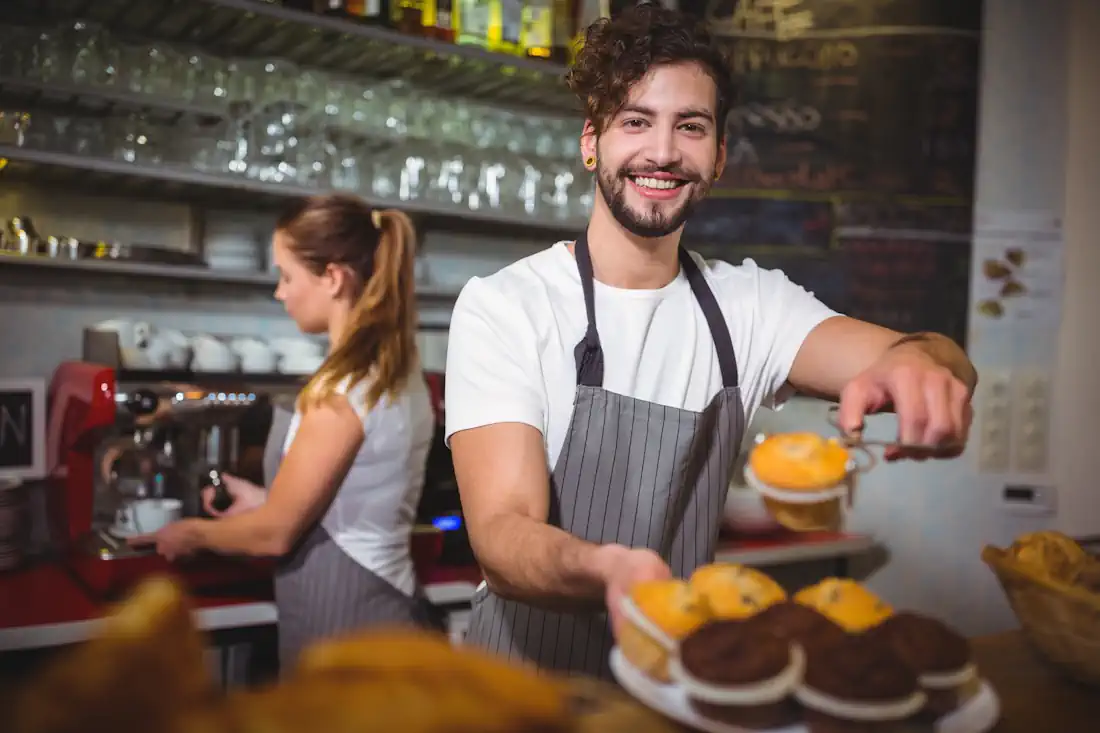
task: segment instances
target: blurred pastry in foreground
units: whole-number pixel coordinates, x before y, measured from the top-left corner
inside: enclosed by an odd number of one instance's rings
[[[793,694],[804,708],[804,720],[809,733],[883,733],[904,730],[925,704],[925,696],[920,688],[916,674],[887,643],[865,634],[848,634],[828,644],[806,650],[806,668],[804,678]]]
[[[102,730],[117,733],[176,730],[188,711],[213,701],[217,692],[205,672],[202,638],[191,622],[190,607],[177,584],[167,577],[157,577],[142,582],[127,599],[104,618],[95,638],[63,655],[32,679],[20,695],[3,728],[10,733],[85,733]]]
[[[777,635],[766,633],[750,619],[713,621],[700,627],[682,640],[678,657],[670,663],[670,675],[686,692],[690,703],[697,712],[707,718],[751,730],[764,730],[790,725],[798,719],[798,709],[791,696],[803,673],[804,657],[800,647]]]
[[[859,632],[880,624],[893,613],[893,609],[887,604],[860,584],[850,579],[834,578],[827,578],[816,584],[803,589],[794,596],[794,600],[818,611],[848,631]]]
[[[443,672],[432,672],[427,664],[362,674],[349,667],[305,676],[271,689],[234,694],[229,701],[230,715],[242,731],[270,733],[298,733],[315,730],[330,733],[447,733],[569,733],[574,722],[567,708],[564,691],[549,679],[537,679],[533,672],[514,669],[501,660],[494,675],[471,673],[461,667],[466,654],[456,648],[455,659]]]
[[[684,580],[674,580],[649,581],[637,584],[622,601],[623,623],[618,635],[617,643],[627,661],[647,675],[662,683],[668,682],[668,660],[681,639],[711,618],[704,597]]]
[[[972,659],[968,640],[940,620],[910,612],[899,612],[865,633],[885,641],[916,673],[920,684],[927,697],[926,709],[930,717],[937,719],[955,710],[977,695],[981,688],[979,676]]]
[[[786,600],[787,594],[779,584],[767,575],[757,570],[732,563],[715,563],[700,567],[690,576],[689,585],[702,595],[713,617],[719,619],[737,619],[749,617],[776,603]]]
[[[765,506],[779,524],[796,531],[836,530],[842,524],[850,463],[849,451],[837,441],[809,432],[780,434],[767,437],[752,450],[745,476],[746,483],[760,494]]]
[[[395,683],[410,684],[427,693],[426,706],[438,708],[439,720],[430,726],[426,711],[420,711],[414,726],[414,712],[393,710],[398,705],[394,701],[378,707],[379,716],[390,715],[394,727],[377,730],[447,730],[445,720],[473,726],[484,731],[532,730],[547,731],[569,726],[567,699],[562,689],[530,668],[518,665],[471,647],[456,647],[443,635],[399,628],[369,632],[315,644],[304,651],[288,684],[297,696],[310,696],[309,689],[324,690],[331,683],[334,698],[344,693],[348,684],[364,695],[378,694],[385,698]],[[479,700],[482,691],[493,698],[493,711],[487,713]],[[399,690],[411,703],[417,698],[414,692]],[[447,690],[449,695],[436,695],[440,690]]]
[[[841,626],[815,609],[803,604],[790,601],[785,601],[769,607],[751,619],[756,628],[783,638],[804,648],[814,645],[825,644],[847,633]]]

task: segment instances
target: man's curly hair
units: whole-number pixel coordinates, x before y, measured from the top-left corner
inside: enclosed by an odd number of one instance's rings
[[[625,10],[612,19],[602,18],[587,28],[583,46],[566,78],[570,89],[578,96],[597,132],[622,108],[632,87],[656,66],[689,62],[698,63],[714,81],[717,89],[717,125],[720,138],[724,133],[726,118],[736,94],[728,60],[703,23],[686,14],[668,9],[651,2],[643,2]]]

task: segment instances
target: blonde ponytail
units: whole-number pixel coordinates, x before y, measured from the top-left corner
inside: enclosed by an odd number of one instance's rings
[[[416,309],[414,276],[415,230],[408,216],[397,210],[371,210],[370,219],[379,236],[373,254],[371,270],[352,309],[344,333],[299,396],[299,408],[304,410],[331,397],[345,379],[348,390],[368,379],[365,409],[372,409],[381,399],[400,393],[416,364]]]

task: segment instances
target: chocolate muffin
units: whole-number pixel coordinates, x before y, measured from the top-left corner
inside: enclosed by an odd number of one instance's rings
[[[866,633],[871,636],[879,637],[895,651],[915,672],[927,698],[926,711],[929,716],[937,719],[957,709],[980,690],[980,681],[972,659],[969,644],[965,638],[938,619],[910,612],[900,612]]]
[[[829,642],[843,636],[846,632],[841,626],[811,607],[791,601],[786,601],[770,606],[745,622],[755,625],[761,629],[779,636],[806,649],[811,646]]]
[[[783,637],[765,630],[760,625],[738,620],[722,620],[708,623],[681,640],[678,658],[670,664],[670,676],[685,689],[690,703],[697,712],[707,718],[748,729],[769,729],[790,724],[798,720],[798,709],[790,695],[804,672],[803,651]]]
[[[905,729],[925,704],[925,696],[920,688],[916,674],[885,640],[865,634],[846,634],[807,650],[806,669],[802,683],[796,688],[795,696],[805,709],[805,722],[810,733],[880,733]]]

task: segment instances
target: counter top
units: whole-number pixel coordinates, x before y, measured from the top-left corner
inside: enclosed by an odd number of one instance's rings
[[[1002,707],[1001,720],[989,733],[1086,733],[1097,730],[1097,722],[1100,718],[1100,689],[1083,686],[1061,675],[1060,671],[1050,665],[1033,650],[1019,630],[971,639],[974,657],[983,675],[997,691]]]
[[[92,636],[103,605],[90,596],[56,563],[40,562],[17,571],[0,574],[0,651],[41,648],[79,642]],[[716,560],[761,566],[786,564],[846,557],[865,551],[874,545],[874,539],[868,536],[837,533],[784,533],[756,537],[722,538]],[[269,589],[265,592],[206,594],[195,598],[197,626],[207,631],[273,624],[277,621],[277,612]],[[467,604],[481,578],[477,567],[440,567],[422,580],[428,601],[438,605]]]

